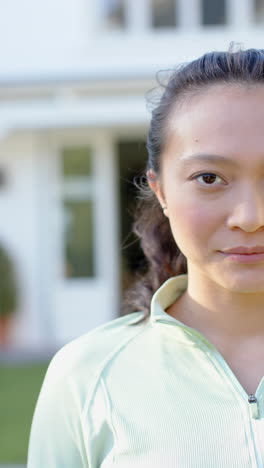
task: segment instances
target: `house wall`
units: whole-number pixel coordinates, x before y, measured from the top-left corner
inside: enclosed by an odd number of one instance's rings
[[[1,215],[0,226],[0,241],[8,250],[14,262],[20,292],[19,297],[19,306],[15,318],[12,336],[12,340],[20,342],[23,335],[23,341],[33,344],[42,344],[42,320],[39,307],[39,284],[40,278],[38,266],[38,255],[39,251],[37,218],[38,202],[38,185],[39,181],[38,164],[35,137],[31,134],[16,134],[2,142],[0,146],[0,167],[6,175],[6,186],[0,190],[0,211]]]
[[[16,80],[43,81],[51,79],[96,76],[102,74],[104,80],[111,75],[124,75],[139,76],[149,71],[153,73],[160,68],[174,65],[180,61],[188,60],[206,51],[209,43],[211,48],[226,48],[231,41],[243,42],[248,47],[260,45],[262,36],[262,25],[257,23],[254,0],[226,0],[227,8],[227,24],[223,25],[201,27],[201,8],[202,0],[177,0],[179,15],[179,27],[155,29],[151,26],[151,0],[125,1],[127,24],[123,31],[106,28],[102,6],[106,0],[54,0],[39,1],[29,0],[11,0],[7,2],[1,0],[0,35],[0,53],[1,66],[0,79],[8,81]]]

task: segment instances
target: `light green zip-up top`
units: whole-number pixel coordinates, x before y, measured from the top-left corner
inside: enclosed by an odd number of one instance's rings
[[[31,429],[27,468],[192,468],[247,468],[264,467],[264,377],[260,383],[251,404],[247,401],[249,397],[223,358],[216,349],[203,335],[173,318],[164,311],[183,293],[187,286],[187,275],[180,275],[165,282],[153,296],[150,319],[140,324],[132,325],[143,313],[139,312],[110,321],[64,346],[51,361],[36,406]]]

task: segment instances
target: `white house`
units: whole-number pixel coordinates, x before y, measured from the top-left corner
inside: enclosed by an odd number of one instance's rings
[[[57,347],[98,325],[119,315],[122,278],[128,276],[132,260],[120,246],[129,230],[127,187],[122,183],[143,168],[145,162],[144,141],[150,115],[147,109],[145,95],[147,90],[155,85],[155,74],[158,70],[171,68],[180,62],[187,61],[211,49],[226,49],[231,41],[243,43],[245,47],[263,47],[264,0],[8,0],[1,0],[0,31],[0,242],[7,247],[14,261],[21,291],[20,304],[13,323],[10,346],[16,348],[41,349]]]

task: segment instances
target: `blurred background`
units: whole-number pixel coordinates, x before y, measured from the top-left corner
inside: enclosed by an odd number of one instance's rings
[[[36,399],[48,364],[54,353],[67,342],[99,325],[120,315],[123,292],[131,283],[143,260],[142,253],[131,232],[132,215],[136,194],[132,178],[141,174],[146,162],[145,138],[150,116],[146,102],[146,91],[156,86],[155,75],[159,70],[166,70],[214,49],[227,49],[232,40],[245,46],[263,48],[264,0],[7,0],[0,0],[0,390],[0,466],[25,465],[29,431]]]

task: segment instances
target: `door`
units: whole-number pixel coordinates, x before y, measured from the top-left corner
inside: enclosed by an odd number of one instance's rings
[[[121,297],[124,298],[126,290],[132,286],[136,278],[136,274],[145,272],[146,268],[145,258],[140,246],[140,243],[136,235],[132,233],[138,190],[134,182],[139,182],[141,177],[144,173],[147,160],[147,152],[144,140],[141,136],[124,139],[123,138],[117,141],[116,149],[118,158],[119,178],[120,182],[119,189],[119,206],[120,214],[119,218],[120,232],[121,282],[120,286],[121,292]],[[128,311],[122,310],[123,313]]]
[[[118,316],[119,293],[118,274],[119,270],[117,244],[117,224],[114,157],[111,140],[104,133],[96,133],[88,138],[80,134],[71,138],[67,137],[57,140],[55,155],[55,161],[56,185],[54,195],[55,209],[54,238],[54,271],[53,296],[54,324],[56,343],[63,344]]]

